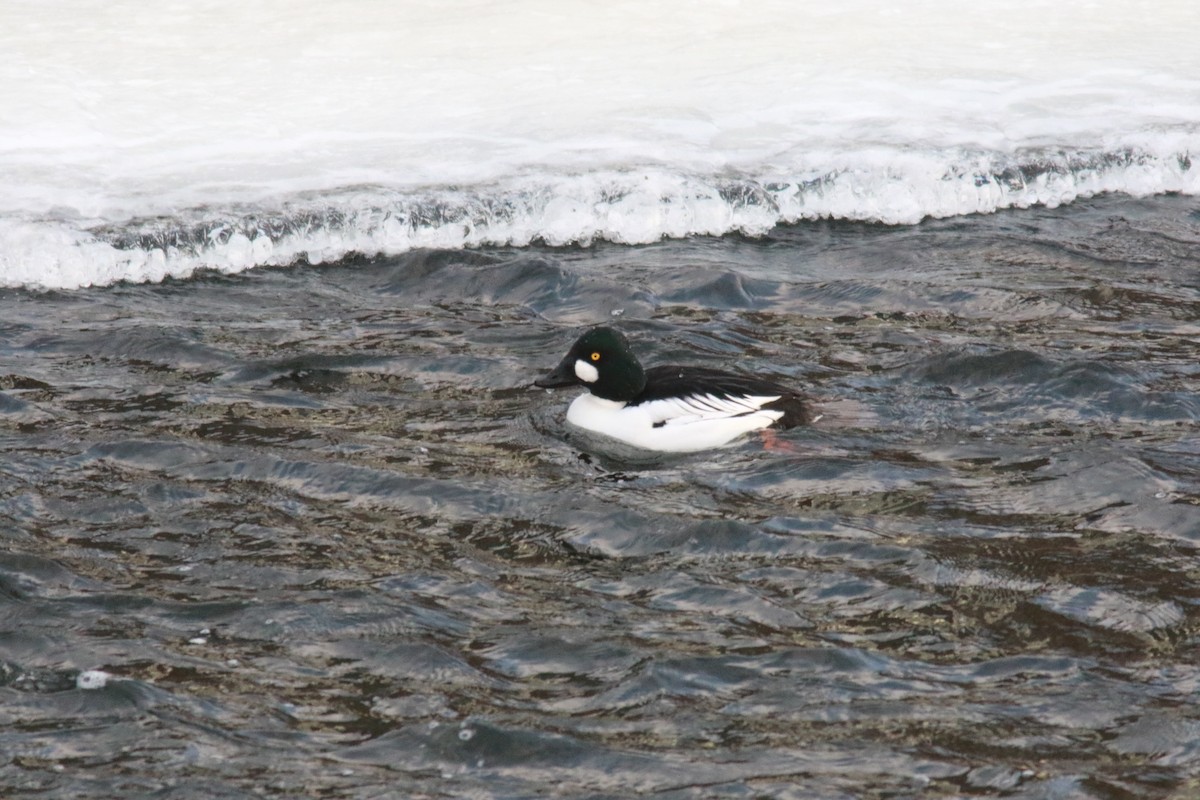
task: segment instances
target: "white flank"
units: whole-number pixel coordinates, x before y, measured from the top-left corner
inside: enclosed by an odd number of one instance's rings
[[[761,409],[761,405],[779,397],[719,398],[709,395],[659,400],[634,406],[607,400],[585,393],[573,401],[568,411],[567,422],[647,450],[670,452],[691,452],[720,447],[749,432],[767,427],[784,415],[782,411]]]

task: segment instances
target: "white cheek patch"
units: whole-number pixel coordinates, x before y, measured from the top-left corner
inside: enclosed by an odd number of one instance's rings
[[[581,359],[577,359],[574,366],[574,370],[577,377],[582,381],[586,383],[594,383],[598,380],[599,376],[598,370],[592,365],[586,362]]]

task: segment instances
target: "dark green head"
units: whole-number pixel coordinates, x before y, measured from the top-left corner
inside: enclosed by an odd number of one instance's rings
[[[536,381],[535,385],[544,388],[554,388],[573,385],[584,385],[594,395],[608,400],[627,401],[634,399],[644,390],[646,381],[644,371],[625,338],[618,330],[603,326],[589,330],[578,339],[561,362],[550,374]]]

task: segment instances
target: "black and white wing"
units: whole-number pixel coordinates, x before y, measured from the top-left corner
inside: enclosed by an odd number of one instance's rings
[[[679,424],[749,415],[763,411],[780,412],[777,421],[784,428],[808,422],[809,413],[801,395],[772,381],[699,367],[661,366],[646,370],[646,389],[630,404],[642,406],[650,415],[655,425]]]

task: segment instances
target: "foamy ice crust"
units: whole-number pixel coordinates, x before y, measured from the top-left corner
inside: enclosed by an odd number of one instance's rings
[[[0,286],[71,287],[184,276],[204,267],[232,273],[256,266],[337,260],[351,253],[392,254],[418,247],[650,241],[693,234],[762,233],[781,223],[824,217],[895,224],[1037,204],[1052,206],[1098,193],[1200,193],[1200,50],[1200,15],[1184,0],[1156,4],[1153,15],[1114,0],[1084,4],[1026,0],[964,4],[941,0],[901,7],[879,0],[827,4],[640,3],[366,4],[210,2],[193,8],[79,2],[28,12],[0,6],[0,108]]]

